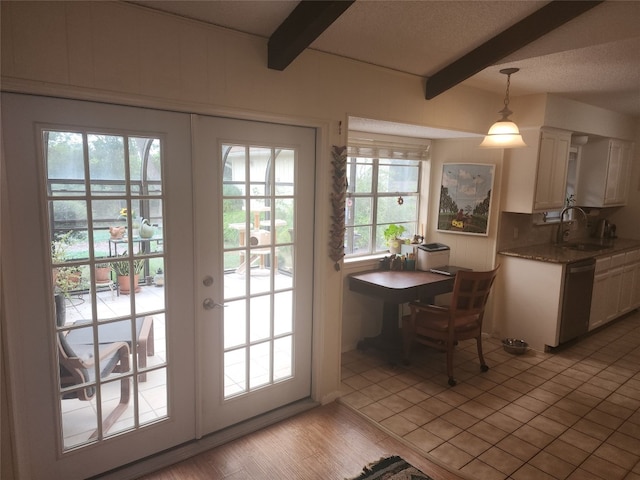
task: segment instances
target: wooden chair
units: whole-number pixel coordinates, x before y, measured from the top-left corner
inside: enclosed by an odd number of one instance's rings
[[[498,268],[486,272],[464,271],[457,271],[450,306],[439,306],[415,302],[410,303],[411,314],[403,317],[402,325],[404,360],[408,363],[413,344],[417,342],[446,352],[448,382],[450,386],[454,386],[456,381],[453,375],[453,355],[455,346],[460,340],[476,339],[481,371],[486,372],[489,368],[483,359],[481,336],[484,311],[489,294],[497,273]]]
[[[60,388],[64,389],[75,386],[83,387],[62,392],[62,399],[76,398],[82,401],[88,401],[94,398],[96,391],[96,361],[93,344],[73,344],[67,341],[67,331],[59,331],[57,337],[60,377]],[[130,350],[127,342],[114,342],[99,345],[97,363],[100,378],[104,378],[114,373],[130,373]],[[131,385],[129,376],[122,376],[120,383],[120,399],[118,404],[114,409],[102,422],[103,434],[108,431],[127,408],[130,398]],[[56,315],[58,327],[63,326],[64,322],[59,315]],[[98,437],[98,429],[91,435],[90,440]]]

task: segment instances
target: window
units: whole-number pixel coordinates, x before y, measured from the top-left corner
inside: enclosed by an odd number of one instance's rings
[[[164,281],[165,258],[163,233],[162,139],[154,136],[131,136],[124,133],[95,132],[81,129],[43,129],[41,133],[46,179],[53,290],[56,308],[56,336],[58,363],[58,397],[62,451],[67,452],[168,418],[167,366],[164,327],[166,308],[163,283],[153,280],[157,271]]]
[[[347,256],[355,257],[388,251],[383,232],[391,223],[405,227],[405,235],[409,237],[419,233],[418,226],[420,183],[423,161],[427,159],[429,148],[428,140],[420,139],[405,139],[407,143],[396,141],[390,142],[388,138],[378,135],[365,134],[372,140],[363,140],[350,132],[348,149],[347,172],[348,184],[345,211],[345,252]],[[413,140],[419,140],[414,143],[408,143]]]

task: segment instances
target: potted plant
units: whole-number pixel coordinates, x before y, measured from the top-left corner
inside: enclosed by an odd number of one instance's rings
[[[52,279],[55,292],[61,294],[65,298],[70,298],[70,292],[78,288],[81,280],[81,270],[76,266],[59,266],[68,260],[68,249],[71,243],[70,238],[74,231],[70,231],[57,236],[55,240],[51,242],[51,257],[53,265],[52,274]]]
[[[111,270],[111,265],[108,263],[96,263],[95,266],[95,282],[98,284],[102,284],[107,283],[111,280],[110,276]]]
[[[56,316],[56,324],[60,326],[64,325],[66,321],[66,299],[70,299],[70,292],[78,288],[81,280],[81,270],[76,266],[64,266],[68,258],[68,250],[71,243],[70,239],[73,231],[69,231],[65,233],[57,235],[51,243],[51,260],[53,265],[52,272],[52,282],[54,290],[54,296]]]
[[[389,247],[389,252],[395,254],[400,253],[401,249],[401,245],[403,241],[401,237],[406,230],[406,228],[402,225],[390,224],[383,232],[384,237],[386,242]]]
[[[120,293],[125,294],[130,294],[132,289],[131,286],[131,278],[133,277],[134,284],[133,285],[133,292],[140,292],[139,281],[139,275],[142,271],[144,267],[144,259],[133,259],[133,270],[131,273],[129,260],[116,261],[111,264],[114,271],[117,277],[117,280]],[[128,255],[126,251],[123,255],[124,256]]]

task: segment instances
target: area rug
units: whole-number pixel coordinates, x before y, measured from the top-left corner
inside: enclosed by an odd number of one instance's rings
[[[390,456],[392,457],[383,458],[376,462],[365,467],[360,475],[349,480],[433,480],[431,477],[425,474],[398,456]]]

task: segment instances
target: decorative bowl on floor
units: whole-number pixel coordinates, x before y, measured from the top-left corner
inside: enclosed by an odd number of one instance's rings
[[[502,341],[503,347],[505,351],[509,353],[518,355],[523,354],[528,350],[528,344],[523,340],[508,338]]]

